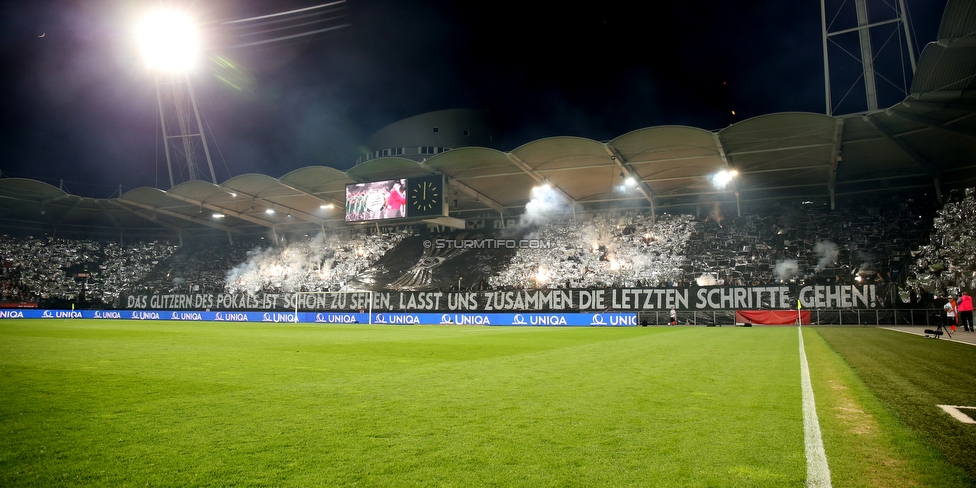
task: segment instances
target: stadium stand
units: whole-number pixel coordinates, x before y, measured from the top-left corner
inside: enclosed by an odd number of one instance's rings
[[[540,249],[488,250],[425,259],[419,237],[442,236],[452,239],[471,235],[408,227],[376,232],[370,228],[301,238],[277,247],[261,240],[233,244],[180,246],[154,241],[123,244],[85,240],[3,236],[0,240],[3,264],[1,287],[3,302],[75,302],[84,306],[114,307],[120,295],[131,293],[242,293],[371,289],[447,289],[446,283],[464,283],[470,288],[493,289],[760,285],[783,283],[854,284],[864,282],[905,282],[903,270],[910,259],[910,250],[917,249],[909,285],[942,292],[954,286],[971,286],[960,281],[974,266],[972,255],[960,250],[971,243],[976,206],[971,194],[947,204],[932,221],[933,207],[905,198],[878,199],[853,210],[832,210],[809,202],[773,205],[745,217],[663,215],[653,218],[645,212],[605,212],[521,228],[519,238],[535,239],[547,245]],[[435,259],[442,279],[422,285],[403,286],[400,278],[426,259]],[[497,252],[502,257],[482,266],[470,266],[466,258]],[[477,236],[511,236],[512,228]]]
[[[451,111],[418,117],[389,127],[374,139],[375,151],[347,171],[323,166],[300,167],[278,178],[256,174],[240,175],[218,184],[193,179],[167,189],[139,187],[106,199],[77,196],[42,181],[0,176],[0,256],[3,260],[0,293],[5,302],[63,301],[92,306],[114,306],[123,293],[369,289],[424,289],[631,286],[905,283],[908,298],[974,287],[972,191],[947,200],[942,195],[976,185],[971,156],[976,153],[976,44],[972,42],[974,16],[960,14],[970,3],[951,1],[935,42],[927,44],[921,53],[907,97],[888,109],[839,116],[809,113],[777,113],[750,118],[715,131],[683,126],[646,127],[604,141],[562,136],[536,140],[506,152],[490,147],[459,147],[459,140],[439,139],[417,144],[401,137],[404,126],[417,133],[458,114]],[[350,225],[344,220],[345,186],[394,178],[442,177],[449,211],[437,222],[420,220],[373,225]],[[447,238],[528,237],[557,242],[547,249],[433,252],[422,245],[425,235]],[[546,187],[559,196],[560,217],[526,226],[525,216],[533,211],[535,189]],[[487,123],[469,134],[492,141],[493,128]],[[722,171],[739,175],[719,188],[712,178]],[[463,232],[443,228],[451,223],[472,222]]]

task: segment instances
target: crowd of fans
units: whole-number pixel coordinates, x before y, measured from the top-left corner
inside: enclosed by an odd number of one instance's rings
[[[530,235],[550,247],[543,249],[520,249],[510,263],[489,280],[490,287],[499,288],[523,288],[532,287],[555,288],[585,288],[609,286],[648,287],[676,284],[681,274],[681,266],[687,262],[685,250],[695,225],[690,215],[663,215],[654,220],[650,215],[638,213],[621,216],[599,214],[580,221],[569,220],[544,224]]]
[[[919,296],[927,294],[933,294],[940,297],[951,295],[958,296],[961,290],[976,290],[976,222],[976,191],[970,189],[960,195],[955,195],[938,212],[934,219],[928,243],[919,247],[912,253],[914,260],[906,284],[906,294]]]
[[[854,284],[868,282],[889,282],[898,280],[910,249],[923,240],[932,227],[927,210],[911,200],[882,200],[833,210],[822,204],[772,205],[756,213],[733,219],[711,215],[700,222],[690,240],[687,252],[692,261],[681,278],[685,281],[696,281],[700,284],[764,285],[774,283]]]
[[[976,245],[976,231],[968,223],[976,220],[976,202],[972,193],[946,204],[932,222],[913,200],[882,201],[834,211],[821,204],[772,205],[741,217],[722,216],[716,212],[705,216],[607,212],[522,228],[522,235],[545,244],[542,248],[518,249],[509,260],[491,269],[485,286],[492,288],[561,288],[756,285],[779,283],[822,283],[897,282],[913,248],[916,261],[910,265],[909,285],[943,293],[954,287],[976,288],[976,259],[971,251]],[[117,307],[120,295],[171,293],[241,293],[348,290],[367,282],[378,261],[412,234],[412,230],[378,233],[348,230],[329,233],[277,245],[251,243],[179,246],[160,242],[117,243],[47,238],[0,237],[0,301],[13,302],[64,300]],[[413,250],[402,249],[391,255],[416,256]],[[931,232],[930,243],[918,247]],[[391,281],[400,275],[388,272]]]
[[[873,206],[860,206],[855,209],[830,210],[827,206],[807,203],[792,206],[774,205],[758,213],[736,218],[713,213],[703,218],[693,218],[688,215],[663,215],[654,220],[644,214],[617,216],[598,215],[589,220],[551,222],[539,227],[537,234],[541,239],[557,243],[553,249],[520,249],[512,262],[489,281],[493,287],[521,287],[568,288],[614,286],[766,285],[777,283],[851,284],[897,280],[910,248],[923,239],[930,227],[928,221],[911,201],[882,201]]]
[[[123,246],[114,242],[100,242],[89,240],[73,240],[49,238],[19,238],[3,235],[0,239],[0,258],[3,264],[0,285],[4,301],[21,301],[36,302],[50,300],[80,301],[104,304],[113,304],[121,294],[129,290],[152,270],[176,251],[177,246],[158,242],[141,242]]]

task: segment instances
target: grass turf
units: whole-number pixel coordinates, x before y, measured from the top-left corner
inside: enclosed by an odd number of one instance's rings
[[[901,423],[922,434],[929,444],[938,449],[954,466],[945,468],[947,479],[956,479],[964,486],[976,486],[976,425],[962,423],[945,413],[937,405],[955,405],[976,407],[976,346],[941,340],[927,339],[920,336],[876,328],[824,327],[816,330],[824,340],[852,369],[860,380]],[[966,410],[970,416],[976,415],[973,410]]]
[[[0,323],[0,486],[100,485],[105,486],[160,485],[559,486],[803,486],[805,474],[796,328],[555,328],[177,323],[171,322],[8,320]],[[880,442],[874,449],[880,458],[903,461],[915,445],[927,448],[897,422],[887,422],[881,405],[871,404],[898,442]],[[813,373],[815,389],[831,378],[856,383],[852,373],[825,346],[811,357],[811,366],[834,360],[829,377]],[[937,454],[906,464],[901,477],[938,487],[942,482],[919,473],[939,471],[944,463]],[[856,457],[865,451],[855,444],[835,452]],[[855,464],[843,471],[856,481],[864,465]],[[824,432],[829,458],[833,433],[832,427]],[[856,398],[862,402],[874,398],[862,388]],[[882,486],[857,482],[848,486]]]

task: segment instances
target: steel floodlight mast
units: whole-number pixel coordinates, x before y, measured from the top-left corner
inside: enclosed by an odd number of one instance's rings
[[[137,32],[139,43],[148,67],[156,72],[155,81],[158,107],[171,188],[175,186],[184,166],[189,180],[206,179],[206,175],[200,170],[198,160],[202,157],[206,160],[209,171],[209,181],[216,184],[216,177],[203,127],[199,106],[189,76],[196,62],[200,49],[196,27],[189,17],[176,11],[160,10],[148,14],[139,25]]]
[[[830,31],[830,26],[833,22],[828,23],[826,0],[821,0],[822,44],[824,68],[826,115],[833,115],[835,109],[832,98],[828,50],[828,41],[833,37],[855,32],[858,34],[859,60],[862,67],[862,73],[861,78],[864,82],[865,96],[865,104],[867,111],[876,111],[879,105],[876,80],[875,59],[879,53],[872,44],[871,37],[871,29],[891,24],[896,24],[896,28],[900,28],[904,35],[912,75],[916,68],[916,62],[913,43],[911,37],[905,0],[898,0],[886,5],[891,8],[894,14],[893,18],[872,22],[869,17],[868,6],[868,0],[854,0],[854,10],[856,14],[856,27],[834,31]],[[855,55],[848,53],[851,57]]]

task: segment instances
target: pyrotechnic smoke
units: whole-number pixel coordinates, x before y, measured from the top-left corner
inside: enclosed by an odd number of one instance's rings
[[[716,202],[709,213],[709,217],[714,221],[720,225],[724,219],[724,216],[722,215],[721,208],[718,202]]]
[[[532,189],[532,199],[526,204],[525,211],[520,220],[520,226],[539,225],[566,218],[572,215],[572,209],[559,193],[548,185],[543,185]]]
[[[774,273],[783,281],[787,281],[799,274],[798,262],[795,260],[790,259],[778,261],[774,268]]]
[[[866,251],[859,250],[854,253],[855,258],[860,261],[859,269],[859,273],[863,274],[867,274],[875,270],[876,257],[873,253]]]
[[[814,270],[814,273],[818,273],[827,267],[827,266],[836,262],[838,255],[838,246],[830,241],[820,241],[815,244],[814,251],[818,258],[818,262]]]
[[[403,238],[402,234],[368,236],[364,234],[316,236],[310,240],[290,244],[283,248],[275,247],[264,249],[257,248],[248,252],[247,260],[229,271],[226,276],[225,284],[228,291],[255,293],[265,290],[275,290],[289,292],[305,289],[310,291],[334,288],[355,277],[388,250],[396,245]]]

